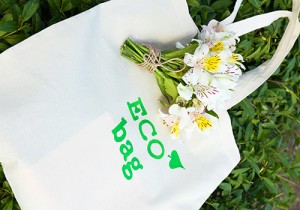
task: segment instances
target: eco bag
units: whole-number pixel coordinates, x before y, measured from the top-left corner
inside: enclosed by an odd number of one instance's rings
[[[213,127],[206,132],[194,133],[192,139],[184,144],[171,140],[167,129],[162,125],[158,115],[160,91],[156,84],[155,78],[141,68],[129,62],[120,56],[120,46],[127,37],[153,44],[161,49],[172,49],[176,41],[187,42],[197,33],[197,28],[190,17],[185,0],[113,0],[60,23],[54,25],[31,37],[0,55],[0,158],[7,178],[10,183],[22,210],[61,210],[138,209],[156,209],[160,210],[173,209],[198,209],[224,178],[226,178],[239,161],[239,153],[235,143],[229,117],[226,111],[219,115],[219,120],[215,119]],[[279,47],[282,53],[276,52],[272,60],[242,76],[233,101],[227,103],[225,108],[230,108],[249,94],[272,74],[292,46],[299,33],[298,13],[299,9],[299,1],[294,1],[293,12],[284,12],[277,16],[272,13],[262,17],[271,19],[264,24],[249,29],[249,31],[262,27],[282,16],[289,16],[290,23]],[[243,22],[230,24],[240,35],[248,31],[235,25]],[[225,21],[232,22],[241,2],[238,1],[233,14]],[[255,77],[248,76],[252,71]]]

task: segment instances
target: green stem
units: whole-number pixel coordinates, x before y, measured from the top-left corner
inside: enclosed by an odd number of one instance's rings
[[[129,55],[130,55],[134,58],[140,63],[144,62],[143,61],[143,57],[142,57],[137,53],[136,52],[133,48],[132,50],[128,45],[128,47],[124,49],[126,49],[125,53],[127,51]]]
[[[139,45],[139,46],[145,53],[149,53],[149,48],[148,48],[143,45]]]
[[[157,67],[158,74],[163,74],[165,78],[166,77],[171,78],[176,81],[179,82],[182,80],[180,79],[185,71],[189,69],[189,67],[187,67],[182,71],[177,73],[176,71],[182,69],[184,65],[183,60],[185,53],[194,53],[195,49],[199,46],[197,42],[192,42],[191,44],[186,47],[185,48],[174,51],[163,51],[161,54],[161,59],[162,65]],[[137,64],[143,63],[145,58],[144,57],[145,54],[150,52],[149,48],[148,47],[135,42],[128,38],[124,43],[121,48],[121,55]]]
[[[297,184],[279,175],[276,175],[277,177],[284,180],[289,183],[293,185],[297,185]]]
[[[128,37],[127,41],[129,45],[130,46],[135,50],[136,50],[137,53],[142,57],[143,57],[145,53],[141,52],[138,45],[139,44],[133,43]]]
[[[162,52],[162,59],[165,60],[169,60],[173,58],[180,58],[184,57],[185,53],[188,53],[193,54],[198,46],[199,44],[197,42],[193,42],[193,43],[182,49],[176,50],[177,51],[165,52],[167,53]]]

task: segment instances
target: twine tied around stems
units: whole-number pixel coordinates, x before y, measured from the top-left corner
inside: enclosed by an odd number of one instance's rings
[[[176,72],[181,72],[186,68],[186,64],[184,63],[182,59],[178,58],[173,58],[163,62],[161,62],[161,52],[156,48],[151,45],[144,45],[149,49],[149,53],[148,54],[144,54],[143,57],[144,62],[140,63],[139,66],[147,68],[149,72],[153,73],[153,72],[157,67],[161,67],[168,71],[178,73]],[[172,69],[165,65],[171,62],[172,61],[180,61],[183,65],[183,67],[181,69],[177,70]]]

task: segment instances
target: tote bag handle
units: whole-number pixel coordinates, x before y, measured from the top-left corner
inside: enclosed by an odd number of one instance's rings
[[[235,89],[231,99],[225,102],[224,107],[226,111],[241,101],[254,91],[268,79],[276,70],[279,67],[283,60],[290,51],[298,37],[300,32],[300,24],[298,18],[299,11],[300,7],[300,0],[293,0],[293,7],[292,12],[286,11],[277,11],[264,14],[249,18],[238,22],[232,23],[234,20],[238,10],[241,4],[242,0],[237,0],[234,10],[230,16],[222,21],[223,24],[226,25],[226,29],[236,32],[238,36],[242,35],[257,29],[265,27],[269,25],[276,20],[282,17],[289,17],[289,23],[287,27],[275,53],[272,58],[254,69],[242,75],[238,81]]]

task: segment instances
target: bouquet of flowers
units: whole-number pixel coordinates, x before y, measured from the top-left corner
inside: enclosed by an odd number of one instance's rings
[[[170,131],[172,139],[180,139],[184,134],[188,139],[195,129],[203,131],[213,126],[212,124],[211,117],[218,117],[217,113],[222,109],[222,105],[224,101],[229,100],[231,96],[237,81],[243,72],[240,70],[245,68],[242,63],[244,58],[239,54],[233,53],[236,49],[236,44],[239,40],[234,32],[226,30],[226,27],[216,20],[211,20],[207,26],[202,26],[202,30],[191,41],[191,43],[185,46],[178,42],[176,44],[177,50],[173,51],[160,51],[153,46],[139,44],[134,42],[128,38],[121,47],[121,55],[141,66],[144,67],[156,77],[157,83],[162,93],[165,97],[167,101],[161,101],[162,105],[169,107],[168,114],[158,110],[164,124],[170,127]]]

